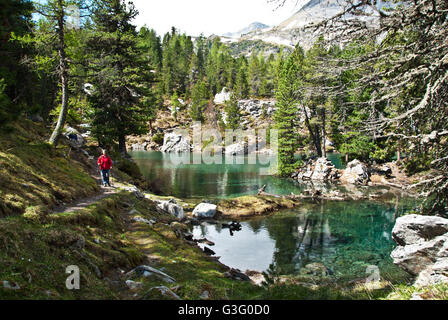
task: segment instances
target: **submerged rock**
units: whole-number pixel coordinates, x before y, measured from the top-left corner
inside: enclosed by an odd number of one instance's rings
[[[412,275],[416,277],[415,286],[424,286],[436,284],[444,282],[448,284],[448,220],[440,217],[436,217],[413,215],[408,215],[398,219],[392,232],[392,236],[398,247],[390,254],[395,263]]]
[[[197,218],[203,219],[214,218],[217,212],[217,205],[213,204],[205,203],[200,203],[193,211],[193,216]]]

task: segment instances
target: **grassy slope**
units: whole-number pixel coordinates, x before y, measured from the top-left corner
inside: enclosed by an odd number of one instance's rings
[[[28,211],[42,210],[49,207],[53,207],[64,202],[69,202],[74,199],[88,196],[99,190],[95,181],[82,168],[83,164],[69,157],[70,149],[64,145],[54,150],[44,142],[45,128],[24,119],[21,124],[10,125],[6,134],[4,127],[0,133],[0,217],[9,215],[22,214]]]

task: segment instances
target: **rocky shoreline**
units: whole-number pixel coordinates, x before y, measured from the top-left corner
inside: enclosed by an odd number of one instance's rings
[[[411,196],[415,195],[410,187],[413,183],[418,182],[417,178],[411,178],[406,175],[396,162],[392,162],[379,165],[368,165],[358,160],[354,160],[348,163],[346,169],[337,169],[329,159],[325,158],[309,159],[304,165],[291,175],[291,178],[302,183],[306,183],[311,185],[312,189],[308,190],[306,197],[319,197],[328,199],[339,200],[343,199],[348,200],[369,199],[365,197],[359,198],[359,194],[353,190],[360,187],[366,187],[383,186],[397,189]],[[345,195],[338,194],[333,191],[329,192],[321,186],[325,184],[330,184],[343,186],[350,191]]]

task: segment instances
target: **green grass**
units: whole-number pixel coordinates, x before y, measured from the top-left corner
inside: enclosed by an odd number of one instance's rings
[[[21,125],[15,124],[0,134],[0,200],[0,231],[0,299],[167,299],[151,288],[161,285],[169,286],[183,299],[198,299],[204,291],[208,291],[211,299],[249,300],[256,299],[410,299],[417,289],[406,285],[393,283],[386,280],[370,288],[362,283],[335,283],[328,279],[316,280],[290,276],[286,276],[266,287],[258,287],[248,282],[241,282],[228,279],[223,275],[227,268],[204,254],[198,247],[194,247],[176,236],[175,229],[186,229],[185,225],[174,223],[171,216],[158,213],[153,202],[149,199],[139,200],[132,194],[123,192],[102,200],[80,211],[60,214],[51,213],[51,208],[57,204],[90,195],[98,190],[95,182],[86,171],[86,159],[70,153],[67,147],[52,148],[44,142],[47,128],[25,121]],[[218,206],[227,216],[246,217],[263,214],[296,205],[287,199],[263,197],[242,197],[223,201]],[[143,283],[142,287],[134,292],[125,287],[125,273],[142,264],[147,264],[163,271],[176,279],[176,284],[168,284],[155,277],[134,279]],[[69,265],[77,265],[81,271],[81,291],[66,290],[65,283],[68,275],[64,272]],[[120,167],[123,171],[115,171],[118,178],[127,181],[139,181],[140,174],[131,161],[123,161]],[[441,285],[418,290],[423,296],[432,299],[447,299],[447,285]],[[133,215],[149,219],[155,219],[159,222],[152,227],[145,224],[132,222]],[[2,281],[19,284],[20,290],[3,289]],[[93,155],[96,149],[92,146],[87,150]],[[196,203],[188,203],[192,209]],[[133,208],[137,211],[130,215]]]
[[[31,210],[35,207],[53,207],[61,203],[88,196],[98,191],[96,183],[83,169],[83,164],[70,156],[68,147],[62,146],[55,149],[46,144],[43,138],[42,127],[24,120],[20,125],[15,124],[11,132],[0,136],[0,216],[17,215]]]
[[[300,204],[298,201],[282,197],[258,196],[243,196],[238,198],[219,201],[218,207],[218,211],[220,211],[224,217],[241,218],[264,215],[283,209],[290,209]]]

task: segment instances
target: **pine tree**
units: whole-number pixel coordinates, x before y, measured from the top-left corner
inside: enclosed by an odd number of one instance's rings
[[[279,171],[282,176],[287,176],[296,170],[296,161],[294,157],[296,151],[298,147],[298,131],[299,126],[297,114],[298,110],[297,104],[300,99],[300,81],[303,77],[301,70],[304,56],[302,48],[297,48],[295,52],[289,57],[282,67],[279,76],[278,89],[276,93],[277,103],[277,110],[274,116],[276,127],[279,131],[279,141],[278,145],[279,159]]]
[[[208,105],[210,97],[210,92],[206,83],[201,80],[193,87],[192,94],[192,103],[190,113],[190,115],[193,121],[204,121],[204,112]]]
[[[12,118],[11,115],[16,116],[23,110],[18,108],[18,102],[29,97],[30,87],[34,87],[35,83],[30,83],[26,80],[29,79],[29,74],[21,62],[22,58],[29,50],[24,50],[18,41],[11,41],[12,36],[22,36],[29,32],[28,26],[31,25],[32,4],[30,1],[8,0],[3,0],[0,6],[0,123],[6,122]],[[12,101],[16,102],[14,104],[10,103]]]
[[[94,87],[94,91],[89,100],[94,108],[92,133],[97,137],[101,145],[111,145],[114,141],[118,141],[120,153],[126,154],[126,136],[133,134],[144,134],[147,129],[148,114],[154,105],[154,98],[151,91],[152,77],[149,66],[142,61],[142,53],[139,49],[135,27],[130,23],[138,13],[132,3],[119,0],[104,0],[95,2],[94,13],[95,31],[88,40],[89,57],[92,68],[91,81]]]
[[[240,110],[238,106],[238,102],[235,95],[231,93],[231,97],[230,100],[226,102],[225,107],[225,111],[227,116],[226,120],[227,124],[226,127],[229,129],[235,130],[239,128],[240,126],[241,121],[241,117]]]
[[[70,65],[67,57],[66,46],[67,18],[69,9],[73,6],[79,8],[83,8],[83,1],[67,0],[49,0],[44,3],[39,3],[35,4],[37,12],[48,20],[53,27],[51,32],[57,39],[56,48],[57,46],[58,64],[58,70],[59,82],[61,89],[61,106],[57,123],[49,140],[50,145],[55,145],[57,144],[65,124],[69,107],[69,73]],[[41,35],[42,41],[47,41],[48,35]],[[38,37],[36,41],[40,40]]]
[[[247,74],[247,61],[245,57],[241,57],[239,60],[238,64],[239,66],[238,71],[236,77],[236,81],[234,87],[234,91],[237,96],[238,97],[243,99],[248,97],[249,91],[249,86]]]
[[[249,60],[248,70],[248,74],[250,90],[250,95],[254,97],[258,97],[260,93],[261,86],[261,82],[262,80],[260,76],[260,60],[255,51],[253,51]]]

